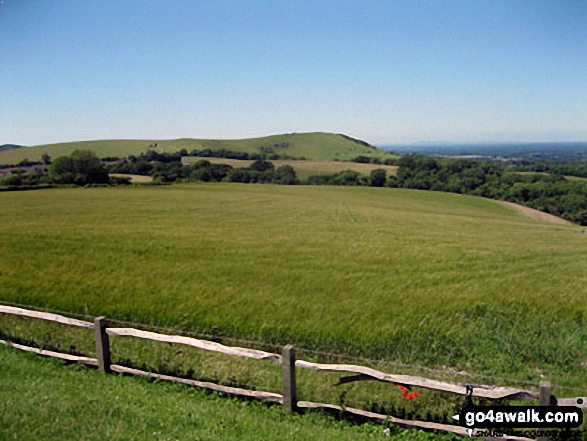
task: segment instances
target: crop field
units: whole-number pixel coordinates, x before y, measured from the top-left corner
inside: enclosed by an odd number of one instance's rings
[[[46,153],[53,157],[70,154],[77,149],[93,150],[98,157],[125,157],[145,153],[150,149],[154,149],[159,152],[176,152],[182,149],[189,151],[206,149],[217,150],[223,149],[233,151],[252,153],[261,153],[261,148],[272,149],[274,153],[316,160],[347,160],[359,155],[374,157],[388,158],[393,156],[381,150],[363,145],[338,134],[326,133],[297,133],[276,135],[259,138],[254,138],[230,140],[184,139],[166,140],[100,140],[50,144],[4,151],[0,151],[0,164],[16,164],[25,159],[32,161],[40,161],[43,154]]]
[[[110,173],[109,176],[114,177],[130,178],[131,182],[132,183],[136,184],[149,183],[153,182],[153,178],[150,176],[138,175],[128,174],[114,173]]]
[[[293,167],[298,178],[305,179],[312,175],[329,174],[337,173],[346,170],[354,171],[368,176],[372,170],[379,169],[384,169],[390,175],[395,175],[398,167],[394,166],[372,164],[351,162],[329,161],[289,160],[271,160],[270,162],[277,168],[284,165],[289,165]],[[195,163],[201,160],[207,160],[213,163],[230,165],[235,168],[241,168],[248,167],[255,161],[249,160],[241,160],[222,158],[194,157],[182,157],[182,163],[187,165]]]
[[[172,185],[0,192],[0,300],[216,334],[389,360],[536,381],[544,375],[557,384],[584,387],[587,346],[587,236],[580,227],[550,224],[523,217],[513,209],[491,200],[452,194],[396,189],[217,184]]]

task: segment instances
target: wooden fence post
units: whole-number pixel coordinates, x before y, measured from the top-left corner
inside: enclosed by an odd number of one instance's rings
[[[548,381],[540,381],[539,402],[539,406],[549,406],[551,402],[551,383]],[[538,437],[536,441],[547,441],[548,437]]]
[[[295,371],[295,348],[291,345],[285,345],[282,350],[282,362],[283,384],[283,403],[285,411],[289,413],[295,412],[297,409],[296,376]]]
[[[110,366],[111,362],[109,339],[108,335],[106,331],[107,325],[106,317],[102,316],[94,319],[94,324],[96,343],[96,349],[98,364],[98,370],[105,373],[111,372]]]

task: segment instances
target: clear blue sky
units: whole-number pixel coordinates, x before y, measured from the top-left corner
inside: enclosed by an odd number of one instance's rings
[[[0,0],[0,142],[30,145],[62,141],[113,138],[165,139],[183,137],[210,138],[241,138],[288,132],[324,131],[342,133],[377,144],[428,141],[587,141],[587,2],[583,0],[491,0],[273,1],[177,0]]]

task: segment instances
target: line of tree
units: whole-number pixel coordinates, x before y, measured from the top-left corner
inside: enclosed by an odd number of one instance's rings
[[[496,163],[465,160],[438,160],[434,158],[418,155],[405,155],[398,162],[399,167],[396,175],[389,178],[387,185],[393,187],[449,192],[473,195],[515,202],[548,213],[552,214],[582,225],[587,225],[587,181],[569,181],[559,174],[533,174],[527,175],[511,172],[504,166]]]
[[[107,169],[93,151],[87,150],[76,150],[69,156],[60,156],[51,162],[49,168],[45,167],[37,167],[32,173],[26,173],[22,171],[17,171],[2,178],[0,183],[5,186],[16,187],[26,187],[60,185],[73,185],[80,186],[89,185],[112,184],[117,185],[130,183],[130,179],[110,177]]]
[[[207,157],[244,160],[305,160],[305,157],[297,157],[275,153],[272,147],[260,146],[260,153],[253,153],[233,151],[225,149],[203,149],[201,150],[195,149],[189,152],[185,148],[175,152],[167,153],[161,152],[151,149],[146,152],[142,153],[138,156],[130,156],[129,161],[134,162],[138,161],[157,162],[180,162],[182,157]],[[279,148],[285,148],[279,144],[275,144],[274,147]]]
[[[563,163],[562,164],[539,161],[530,163],[517,165],[511,168],[512,171],[546,173],[587,178],[587,164],[581,163],[577,164]]]
[[[355,171],[347,170],[332,174],[311,175],[306,182],[309,185],[329,185],[352,186],[364,186],[383,187],[387,180],[387,173],[385,169],[376,169],[371,171],[369,176],[365,176]]]
[[[393,158],[388,158],[382,159],[378,157],[371,157],[363,155],[359,155],[351,159],[351,162],[360,163],[383,165],[397,165],[399,159]]]
[[[325,174],[310,176],[307,181],[303,182],[298,178],[293,167],[289,165],[284,165],[277,168],[269,161],[259,158],[246,168],[236,168],[223,164],[214,164],[204,159],[190,165],[181,164],[176,154],[163,154],[152,152],[107,166],[111,173],[134,174],[152,176],[155,182],[166,183],[181,181],[230,182],[253,183],[271,183],[287,185],[295,185],[301,183],[315,185],[345,185],[350,186],[359,185],[384,187],[388,175],[384,169],[373,170],[369,176],[364,176],[356,172],[348,170],[332,174]],[[165,161],[158,161],[163,156]]]
[[[180,163],[157,163],[151,164],[153,168],[150,174],[156,182],[168,183],[180,181],[227,182],[254,183],[270,183],[288,185],[294,185],[300,183],[292,166],[286,165],[275,168],[274,164],[270,162],[262,160],[258,160],[252,163],[249,167],[243,168],[233,168],[232,166],[224,164],[214,164],[207,160],[200,160],[193,164],[189,165],[184,165]]]
[[[347,170],[332,174],[325,174],[310,176],[307,181],[303,182],[298,178],[293,167],[289,165],[284,165],[277,168],[270,161],[259,159],[253,162],[249,167],[235,168],[225,164],[214,164],[207,160],[203,159],[191,165],[185,165],[178,161],[154,162],[147,162],[147,158],[156,158],[155,154],[134,158],[114,164],[108,166],[110,173],[136,174],[152,176],[157,183],[168,183],[180,181],[230,182],[251,183],[270,183],[286,185],[308,184],[313,185],[338,185],[355,186],[359,185],[383,187],[387,179],[386,169],[374,169],[369,176],[362,175],[358,172]]]

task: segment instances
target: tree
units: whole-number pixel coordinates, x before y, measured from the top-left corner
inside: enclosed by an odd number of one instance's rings
[[[46,153],[45,152],[42,156],[42,160],[45,165],[47,165],[51,164],[51,156]]]
[[[370,163],[370,161],[371,161],[369,157],[362,155],[358,155],[360,156],[356,156],[352,161],[354,162],[361,163]]]
[[[196,181],[201,181],[208,182],[212,180],[212,175],[209,167],[199,167],[201,168],[197,168],[191,172],[189,176],[189,180]]]
[[[252,163],[249,167],[250,170],[253,170],[261,172],[265,172],[269,170],[273,170],[275,168],[274,167],[273,163],[259,159]]]
[[[75,175],[70,157],[66,156],[59,156],[52,162],[49,173],[51,180],[57,183],[68,184],[74,183],[74,177]]]
[[[347,186],[361,185],[361,177],[360,173],[350,170],[343,170],[337,174],[333,175],[333,179],[332,183],[335,185],[344,185],[342,186],[349,185]]]
[[[77,150],[72,153],[70,157],[65,156],[61,156],[55,159],[51,165],[49,174],[53,182],[68,184],[84,185],[94,183],[108,183],[109,179],[108,172],[94,152],[89,150]]]
[[[275,172],[275,182],[279,184],[288,185],[294,185],[300,182],[297,179],[295,171],[293,167],[289,165],[284,165],[277,168]]]
[[[370,185],[374,187],[383,187],[386,181],[387,177],[386,170],[382,169],[376,169],[371,171],[370,176]]]

